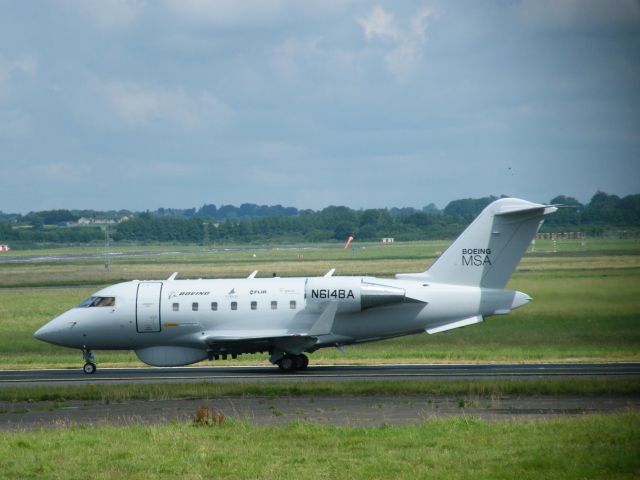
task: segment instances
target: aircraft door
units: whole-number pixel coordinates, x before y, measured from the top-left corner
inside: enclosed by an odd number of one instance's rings
[[[136,305],[136,327],[138,332],[143,333],[160,331],[160,302],[162,286],[162,282],[140,282],[138,286]]]

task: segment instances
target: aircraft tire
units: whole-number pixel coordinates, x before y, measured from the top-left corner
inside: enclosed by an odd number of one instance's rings
[[[299,370],[303,369],[304,361],[302,357],[302,355],[295,355],[294,357],[293,355],[294,365],[294,370]]]
[[[302,354],[297,357],[301,360],[300,361],[301,364],[299,368],[301,370],[303,370],[307,368],[309,363],[309,358],[304,354]]]
[[[285,355],[278,363],[280,370],[287,372],[292,372],[295,368],[295,361],[294,357],[287,355]]]
[[[96,370],[96,366],[94,363],[88,362],[89,363],[85,363],[83,367],[83,370],[85,374],[94,374]]]

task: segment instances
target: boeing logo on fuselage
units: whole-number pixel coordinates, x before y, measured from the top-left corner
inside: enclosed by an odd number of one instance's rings
[[[175,292],[173,291],[168,294],[168,298],[171,299],[180,296],[202,296],[209,295],[211,291],[187,291]]]

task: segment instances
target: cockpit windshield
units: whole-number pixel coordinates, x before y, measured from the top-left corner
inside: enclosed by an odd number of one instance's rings
[[[77,308],[96,307],[111,307],[115,306],[115,297],[103,297],[93,296],[86,299],[77,306]]]

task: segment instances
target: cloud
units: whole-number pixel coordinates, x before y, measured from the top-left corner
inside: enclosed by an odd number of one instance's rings
[[[166,125],[184,130],[202,130],[208,127],[220,127],[228,124],[233,121],[234,111],[210,92],[206,91],[194,95],[181,87],[168,88],[133,82],[116,80],[106,81],[95,80],[93,83],[95,92],[102,102],[105,109],[126,127],[142,128]]]
[[[524,23],[530,27],[538,29],[565,30],[582,29],[590,30],[615,29],[627,26],[640,25],[640,3],[636,0],[612,0],[608,1],[594,0],[523,0],[519,7],[519,12]]]
[[[36,77],[38,64],[34,55],[24,54],[13,60],[7,60],[0,54],[0,96],[4,96],[7,92],[11,83],[18,82],[24,77],[32,79]]]
[[[215,1],[201,0],[165,0],[164,5],[167,10],[178,18],[189,23],[218,27],[227,27],[241,25],[266,23],[282,15],[284,11],[283,1],[279,0],[266,1],[262,0],[219,0]]]
[[[4,111],[0,110],[0,138],[13,139],[25,138],[31,136],[33,132],[33,122],[31,116],[25,112],[14,110],[8,110]]]
[[[92,174],[94,167],[85,162],[71,161],[54,161],[30,166],[28,169],[30,177],[46,180],[46,181],[67,184],[84,183],[95,176]]]
[[[271,160],[288,159],[295,161],[303,158],[309,154],[308,150],[304,145],[291,143],[284,141],[268,141],[266,142],[261,142],[258,149],[260,157]]]
[[[292,25],[294,29],[300,29],[303,23],[317,25],[325,19],[340,17],[341,13],[351,4],[353,0],[241,0],[164,0],[162,5],[164,10],[169,14],[172,21],[178,20],[193,26],[202,26],[212,28],[228,28],[251,27],[280,25],[285,24]]]
[[[69,10],[76,13],[85,18],[101,30],[112,30],[125,28],[132,24],[137,17],[141,14],[146,5],[144,0],[64,0],[61,4]],[[52,2],[54,5],[61,2]]]
[[[426,38],[428,20],[436,16],[434,11],[426,7],[420,9],[410,17],[404,29],[398,25],[393,14],[387,12],[381,6],[375,6],[367,16],[356,18],[356,22],[362,27],[364,36],[367,41],[372,41],[378,38],[390,42],[391,46],[383,58],[389,71],[398,79],[403,79],[409,76],[420,62]]]
[[[271,50],[269,62],[278,79],[288,82],[296,82],[307,83],[311,77],[315,82],[321,82],[322,78],[328,77],[333,78],[339,77],[343,84],[348,79],[353,79],[357,77],[360,59],[358,52],[345,49],[339,46],[329,45],[323,37],[318,36],[304,39],[289,38]],[[308,96],[309,92],[304,93]]]
[[[386,12],[383,8],[376,6],[369,14],[368,16],[359,18],[356,21],[363,29],[366,40],[371,40],[377,36],[390,38],[397,41],[400,38],[401,34],[397,26],[396,27],[394,16]]]
[[[192,178],[205,174],[203,166],[186,163],[182,161],[177,162],[173,161],[154,161],[152,170],[145,162],[130,162],[124,173],[128,178],[139,179],[149,179],[149,177],[170,179],[179,177],[184,178]]]

